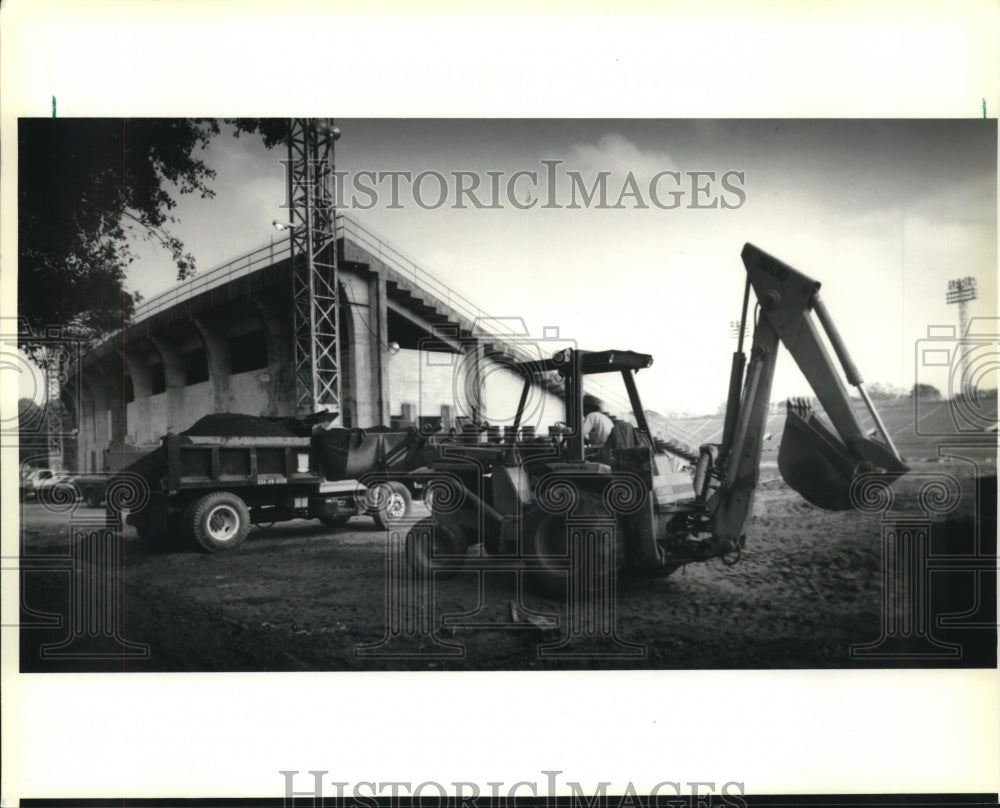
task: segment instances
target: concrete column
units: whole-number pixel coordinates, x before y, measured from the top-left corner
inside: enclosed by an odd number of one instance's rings
[[[370,338],[371,395],[373,424],[389,425],[390,419],[388,364],[387,350],[389,345],[386,283],[384,277],[374,273],[370,278],[368,287]]]
[[[341,423],[349,423],[355,427],[366,427],[381,423],[373,398],[374,378],[379,372],[372,365],[372,351],[377,349],[377,341],[373,337],[371,310],[369,303],[370,286],[367,280],[354,276],[346,276],[342,272],[341,277],[342,286],[341,295],[346,295],[341,312],[341,336],[342,358],[340,370],[341,376],[342,412]],[[344,339],[350,333],[350,339]]]
[[[447,434],[451,428],[455,427],[454,416],[454,409],[453,405],[445,404],[440,405],[440,410],[442,421],[442,434]]]
[[[132,382],[134,397],[134,423],[131,427],[136,443],[145,443],[148,439],[148,426],[151,418],[149,400],[152,394],[152,376],[147,359],[147,350],[141,344],[135,348],[128,350],[125,359]]]
[[[128,415],[128,404],[126,400],[125,379],[127,371],[127,365],[124,354],[120,349],[116,349],[114,353],[105,358],[110,364],[106,369],[106,377],[108,381],[111,400],[111,428],[112,440],[122,446],[128,439],[129,420]]]
[[[104,411],[95,413],[98,423],[98,434],[102,452],[102,467],[107,464],[107,451],[113,445],[122,448],[125,443],[127,425],[125,415],[125,403],[123,399],[123,388],[120,369],[108,366],[105,362],[100,361],[92,365],[98,376],[94,383],[102,386],[106,394]]]
[[[290,321],[283,325],[273,301],[266,300],[256,294],[251,297],[265,334],[268,352],[269,396],[269,403],[268,415],[291,415],[295,413],[294,372],[292,343],[288,338],[291,327]]]
[[[216,412],[228,412],[234,410],[229,380],[232,370],[230,349],[228,340],[216,323],[205,317],[193,317],[192,321],[202,338],[208,359],[210,380],[212,384],[212,409]]]
[[[172,342],[163,337],[152,336],[148,337],[159,355],[163,365],[168,398],[167,431],[176,431],[183,417],[184,391],[186,380],[182,358],[177,346]]]
[[[88,471],[100,471],[104,469],[104,451],[107,447],[108,438],[106,434],[106,411],[108,407],[107,391],[102,381],[95,379],[95,370],[89,367],[84,370],[82,378],[80,431],[78,433],[78,451],[81,456],[81,463]]]
[[[468,401],[469,415],[477,422],[483,421],[484,415],[485,378],[484,373],[485,353],[483,343],[478,340],[468,342],[465,346],[465,351],[467,355],[463,364],[468,375],[465,381],[464,387],[468,394]]]

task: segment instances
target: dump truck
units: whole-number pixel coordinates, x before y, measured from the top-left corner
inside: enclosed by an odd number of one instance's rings
[[[392,478],[395,469],[419,464],[418,453],[426,441],[414,428],[403,431],[324,428],[307,419],[269,419],[291,427],[290,434],[203,434],[207,429],[193,430],[199,434],[166,434],[159,448],[123,471],[109,485],[106,507],[109,525],[131,524],[145,543],[158,549],[193,541],[200,550],[211,553],[236,549],[244,542],[252,525],[266,525],[294,519],[316,519],[331,527],[341,525],[360,513],[372,516],[380,529],[404,519],[410,513],[411,493],[404,484]],[[244,425],[256,423],[250,416],[237,416]]]
[[[788,485],[817,507],[838,510],[852,507],[852,484],[865,472],[894,479],[908,470],[870,399],[859,374],[819,294],[821,284],[749,243],[741,253],[746,272],[739,343],[733,355],[721,443],[703,445],[689,456],[691,470],[680,470],[675,453],[652,436],[636,384],[636,374],[652,366],[653,356],[632,351],[563,349],[548,359],[525,360],[510,366],[525,382],[508,441],[502,446],[438,446],[429,466],[435,494],[432,516],[414,524],[407,534],[406,554],[412,568],[452,575],[463,565],[470,546],[481,543],[488,554],[519,560],[536,589],[558,590],[566,585],[569,544],[574,538],[571,521],[601,525],[614,536],[603,544],[603,568],[649,575],[667,575],[687,564],[718,558],[735,562],[746,545],[745,526],[751,514],[757,486],[773,377],[780,345],[784,345],[812,387],[830,425],[804,400],[789,404],[778,456],[779,472]],[[602,447],[587,447],[583,430],[584,380],[595,374],[620,375],[635,422],[619,421]],[[544,379],[562,379],[566,419],[550,428],[551,439],[518,439],[530,388]],[[875,426],[866,430],[819,332],[822,328],[850,384],[855,387]],[[751,289],[758,299],[749,358],[743,351]]]

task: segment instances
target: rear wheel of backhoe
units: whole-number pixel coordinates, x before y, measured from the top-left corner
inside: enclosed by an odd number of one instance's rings
[[[463,530],[454,520],[444,516],[424,518],[414,524],[407,533],[405,549],[407,561],[411,569],[419,575],[427,575],[436,570],[441,578],[453,577],[465,563],[469,545]]]
[[[250,528],[250,514],[246,505],[240,497],[229,492],[214,492],[203,497],[196,502],[190,514],[190,527],[197,545],[204,551],[212,553],[236,549],[245,541]]]
[[[533,568],[525,576],[526,584],[537,591],[555,597],[563,597],[566,593],[573,560],[569,545],[568,522],[566,515],[551,515],[535,511],[524,518],[525,551]],[[597,541],[597,536],[590,537],[604,557],[591,560],[597,574],[610,574],[617,578],[625,567],[625,538],[620,524],[610,521],[606,510],[596,496],[585,496],[573,514],[574,521],[579,520],[575,528],[587,532],[587,518],[595,519],[594,528],[599,531],[613,526],[614,534],[613,541]],[[587,576],[582,582],[585,592],[595,591],[608,583],[592,576]]]

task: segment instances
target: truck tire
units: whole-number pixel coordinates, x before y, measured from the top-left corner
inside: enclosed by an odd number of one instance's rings
[[[401,522],[410,514],[412,502],[409,491],[401,483],[393,481],[376,483],[368,488],[374,504],[372,516],[378,528],[384,530]]]
[[[469,546],[463,530],[455,521],[447,517],[427,517],[413,524],[407,533],[405,548],[407,561],[411,569],[418,575],[428,575],[435,570],[440,578],[452,578],[464,566]]]
[[[241,498],[231,492],[221,491],[211,493],[197,500],[190,512],[190,529],[199,548],[210,553],[233,550],[240,546],[246,538],[251,524],[249,510]]]
[[[402,500],[403,503],[402,514],[397,518],[404,519],[410,515],[412,511],[412,494],[409,488],[401,482],[391,480],[389,484]]]

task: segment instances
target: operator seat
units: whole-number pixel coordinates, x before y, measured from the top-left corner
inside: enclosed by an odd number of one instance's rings
[[[599,449],[598,458],[599,462],[613,466],[612,459],[614,450],[633,448],[642,445],[636,430],[631,424],[625,421],[616,420],[608,437],[603,447]]]

